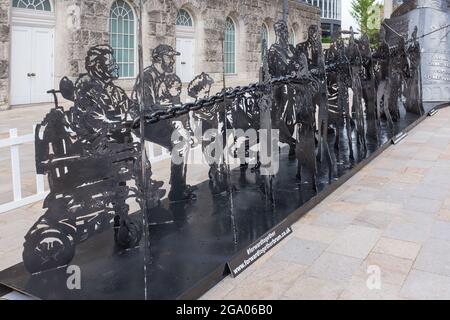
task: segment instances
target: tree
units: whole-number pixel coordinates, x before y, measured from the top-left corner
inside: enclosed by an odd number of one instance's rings
[[[357,21],[359,25],[359,28],[362,33],[367,33],[372,44],[376,43],[380,27],[381,14],[383,6],[380,3],[379,5],[377,0],[352,0],[351,7],[351,14]]]

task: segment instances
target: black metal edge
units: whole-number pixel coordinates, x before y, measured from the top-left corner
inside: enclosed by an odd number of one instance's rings
[[[276,228],[283,224],[294,224],[336,190],[386,150],[393,145],[391,140],[389,140],[382,145],[368,157],[354,166],[351,170],[347,172],[337,180],[333,182],[329,185],[316,196],[311,199],[302,206],[296,210],[275,226],[272,229]],[[228,269],[225,261],[224,265],[218,268],[177,298],[177,300],[197,300],[228,276],[230,273],[224,271]],[[426,113],[420,117],[404,129],[401,131],[405,133],[410,131],[423,121],[428,118],[428,113]],[[446,107],[450,107],[450,103],[445,103],[434,108],[438,109],[442,109]],[[240,254],[242,250],[235,254]]]
[[[42,299],[31,294],[25,291],[15,287],[14,286],[3,283],[0,283],[0,297],[13,292],[16,292],[24,295],[35,300],[42,300]],[[4,293],[2,290],[2,289],[6,291]]]
[[[0,298],[12,292],[13,290],[7,286],[2,284],[0,284]]]

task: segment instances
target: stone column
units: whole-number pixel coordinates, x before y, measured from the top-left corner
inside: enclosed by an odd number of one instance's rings
[[[9,95],[10,91],[9,80],[9,69],[10,41],[10,4],[10,0],[0,0],[0,110],[4,110],[9,109]]]

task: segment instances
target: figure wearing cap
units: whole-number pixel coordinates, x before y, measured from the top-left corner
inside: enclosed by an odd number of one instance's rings
[[[180,104],[181,82],[178,76],[174,73],[175,69],[176,56],[181,55],[170,46],[165,44],[159,44],[152,52],[152,64],[144,70],[143,79],[143,97],[139,96],[141,89],[141,80],[139,74],[134,87],[133,96],[134,101],[141,101],[144,106],[144,113],[149,114],[162,109],[166,109],[176,104]],[[186,130],[188,119],[187,115],[173,119],[161,120],[155,123],[147,124],[144,129],[144,136],[146,140],[159,145],[169,150],[173,156],[177,152],[182,163],[176,163],[172,160],[171,167],[170,183],[171,187],[168,197],[172,201],[190,200],[195,199],[194,187],[186,184],[186,172],[187,168],[184,163],[185,157],[188,150],[189,139]],[[175,131],[179,133],[178,140],[172,140],[172,135]],[[133,116],[139,115],[139,111],[134,109]]]
[[[171,46],[164,44],[159,44],[152,52],[152,64],[144,70],[144,96],[141,98],[146,110],[155,111],[156,105],[160,105],[161,101],[162,86],[163,86],[166,75],[174,73],[175,57],[180,55],[180,53],[174,50]],[[133,98],[136,99],[140,90],[140,76],[138,75],[133,92]]]

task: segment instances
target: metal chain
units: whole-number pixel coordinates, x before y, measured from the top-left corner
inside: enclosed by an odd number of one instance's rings
[[[192,103],[186,103],[180,106],[173,106],[165,110],[159,110],[154,112],[149,115],[144,115],[144,121],[148,124],[152,124],[163,120],[172,119],[187,114],[192,111],[198,111],[204,108],[210,108],[216,104],[223,103],[227,100],[232,100],[249,93],[262,92],[268,87],[276,85],[281,85],[296,84],[310,82],[312,78],[299,76],[295,74],[273,78],[265,83],[253,83],[244,87],[239,86],[234,88],[228,88],[210,97],[204,98]],[[330,64],[326,66],[326,72],[337,71],[344,65],[348,65],[348,61],[338,61],[338,62]],[[137,129],[140,125],[140,117],[131,122],[132,129]],[[419,39],[441,30],[449,27],[449,24],[422,36],[418,37]],[[392,29],[390,26],[385,23],[388,28]],[[408,40],[408,42],[413,40]]]

